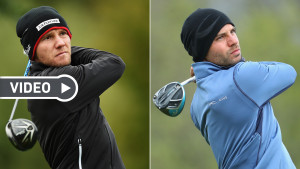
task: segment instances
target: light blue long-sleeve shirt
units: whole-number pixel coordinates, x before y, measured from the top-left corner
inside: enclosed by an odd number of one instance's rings
[[[224,68],[209,62],[197,62],[192,65],[196,78],[197,88],[191,106],[191,116],[194,123],[211,147],[220,169],[294,169],[295,167],[289,154],[282,141],[280,127],[277,120],[274,115],[270,100],[291,86],[294,82],[297,74],[293,67],[287,64],[276,62],[240,62],[234,66],[229,68]]]

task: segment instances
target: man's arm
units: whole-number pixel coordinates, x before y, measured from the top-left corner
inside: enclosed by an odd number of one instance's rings
[[[288,64],[276,62],[243,62],[236,67],[234,74],[234,79],[237,86],[259,106],[263,105],[265,103],[285,90],[291,86],[295,81],[297,74],[294,68]]]
[[[100,95],[120,78],[123,73],[125,68],[125,64],[120,57],[104,51],[100,51],[95,49],[89,49],[78,47],[72,47],[72,61],[71,65],[58,68],[51,68],[52,70],[48,72],[46,76],[57,76],[62,74],[66,74],[70,75],[75,78],[78,84],[78,92],[76,97],[71,101],[66,104],[71,110],[75,111],[80,109]]]

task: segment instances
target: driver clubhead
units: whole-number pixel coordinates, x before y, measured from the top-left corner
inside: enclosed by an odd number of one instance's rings
[[[166,85],[156,92],[153,98],[153,101],[156,107],[165,114],[169,116],[174,117],[180,114],[184,107],[185,101],[185,91],[182,85],[178,82],[172,82]]]
[[[37,133],[38,131],[36,126],[32,121],[25,119],[15,119],[10,121],[9,121],[6,126],[6,134],[10,141],[13,145],[15,147],[19,150],[24,151],[30,149],[35,145],[37,138]]]

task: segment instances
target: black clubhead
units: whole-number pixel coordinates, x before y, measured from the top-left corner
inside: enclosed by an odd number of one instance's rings
[[[19,150],[24,151],[32,148],[35,144],[37,139],[37,135],[38,131],[36,126],[32,121],[25,119],[15,119],[7,123],[6,128],[6,133],[11,143]]]
[[[174,117],[180,114],[184,106],[185,102],[185,92],[183,86],[178,82],[172,82],[166,85],[156,92],[153,98],[153,101],[156,107],[161,111],[167,115],[170,116]]]

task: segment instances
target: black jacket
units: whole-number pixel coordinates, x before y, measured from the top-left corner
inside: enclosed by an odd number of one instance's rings
[[[99,106],[100,101],[99,97],[102,93],[119,79],[124,71],[125,65],[121,58],[108,52],[79,47],[72,47],[71,61],[71,65],[57,68],[53,67],[49,67],[33,61],[30,70],[30,76],[57,76],[63,74],[68,74],[75,78],[78,84],[78,92],[75,98],[68,102],[61,102],[57,100],[28,100],[28,109],[31,113],[32,119],[38,129],[38,140],[42,149],[43,153],[51,168],[56,169],[75,169],[79,168],[79,140],[81,141],[82,149],[82,169],[121,169],[125,168],[118,149],[114,135]]]

